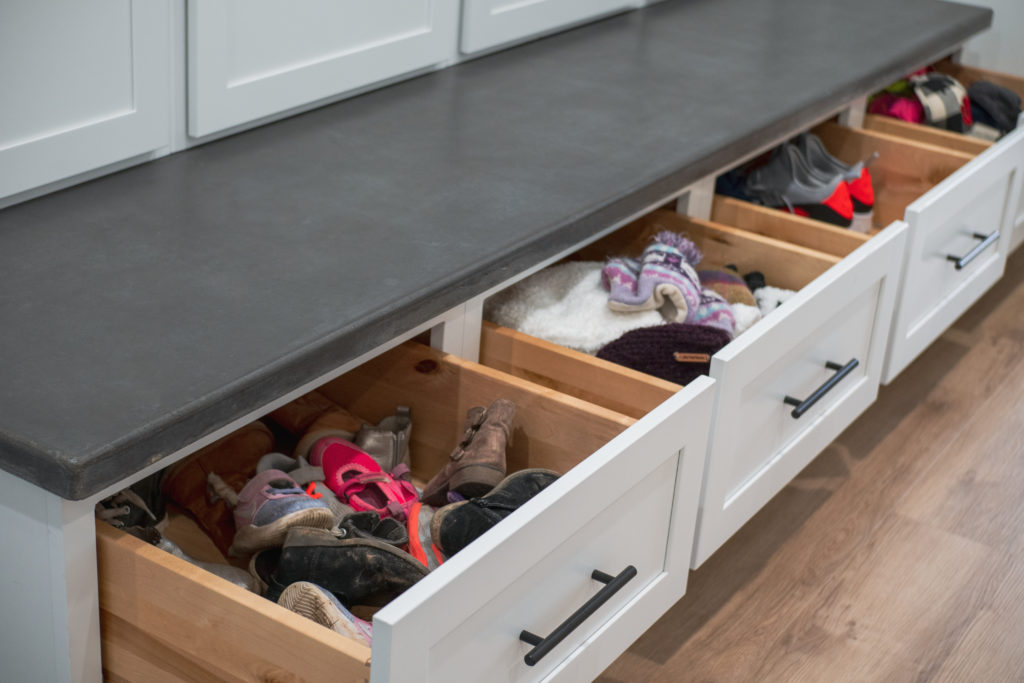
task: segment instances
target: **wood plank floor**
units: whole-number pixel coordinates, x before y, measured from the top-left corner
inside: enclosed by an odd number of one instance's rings
[[[1024,252],[1010,258],[1004,278],[891,385],[882,388],[878,401],[696,572],[691,573],[686,595],[599,678],[605,683],[644,681],[1024,681]]]

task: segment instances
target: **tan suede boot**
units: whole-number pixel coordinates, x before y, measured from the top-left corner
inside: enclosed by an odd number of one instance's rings
[[[319,392],[313,391],[294,400],[270,413],[267,417],[273,422],[292,435],[298,437],[305,433],[318,418],[325,413],[340,409],[338,405]]]
[[[510,444],[516,410],[515,404],[505,399],[497,399],[487,409],[477,406],[467,411],[466,430],[462,440],[450,455],[450,460],[440,472],[432,478],[422,492],[421,501],[436,507],[446,505],[448,491],[453,491],[466,499],[483,496],[504,479],[506,470],[506,447]]]
[[[207,477],[211,472],[222,478],[225,483],[236,491],[242,490],[247,482],[256,474],[257,463],[263,455],[273,450],[273,437],[271,431],[262,422],[254,422],[195,453],[169,468],[163,484],[164,490],[170,499],[191,512],[201,527],[210,537],[223,554],[227,554],[235,534],[235,527],[232,511],[225,502],[208,491]]]

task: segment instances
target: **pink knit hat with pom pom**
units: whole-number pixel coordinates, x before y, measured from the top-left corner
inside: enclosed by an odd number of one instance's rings
[[[702,254],[693,242],[681,235],[667,231],[657,233],[652,242],[645,250],[640,260],[618,258],[610,260],[602,272],[602,283],[610,292],[608,304],[610,309],[622,312],[660,309],[670,322],[692,322],[701,302],[701,286],[694,266],[702,259]]]

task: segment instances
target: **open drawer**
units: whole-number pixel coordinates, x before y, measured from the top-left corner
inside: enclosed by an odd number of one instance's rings
[[[800,291],[713,356],[710,371],[717,384],[716,407],[692,565],[698,566],[871,403],[876,396],[905,234],[905,225],[898,222],[869,241],[862,237],[834,236],[851,249],[843,259],[754,232],[799,232],[801,223],[777,211],[779,230],[752,220],[748,230],[689,218],[660,210],[581,250],[579,257],[598,260],[611,255],[636,255],[660,229],[686,233],[703,252],[705,263],[736,264],[740,272],[761,270],[770,284]],[[640,415],[671,394],[675,385],[494,325],[484,325],[480,361],[521,376],[535,378],[564,392],[619,406],[629,414]],[[824,384],[830,387],[796,416],[786,397],[813,397]],[[826,365],[833,362],[847,368],[838,381],[831,381],[837,372]]]
[[[904,216],[910,230],[901,286],[882,382],[888,383],[982,295],[1002,274],[1010,244],[1024,164],[1024,130],[1016,131],[977,156],[869,130],[854,130],[827,123],[816,130],[832,153],[847,163],[863,159],[878,151],[880,157],[870,166],[876,190],[876,223],[882,225]]]
[[[1018,158],[1024,157],[1024,150],[1018,142],[1022,135],[1022,126],[1018,123],[1018,129],[995,143],[971,137],[967,135],[918,124],[914,124],[887,117],[867,115],[864,124],[866,128],[899,136],[903,138],[967,152],[973,155],[984,155],[988,159],[990,147],[998,149],[1010,145],[1016,145]],[[1024,78],[1017,76],[959,64],[948,60],[944,60],[934,65],[937,70],[952,76],[962,83],[965,87],[977,81],[988,81],[1013,91],[1024,100]],[[1020,196],[1017,203],[1012,206],[1012,231],[1009,251],[1015,250],[1024,241],[1024,191],[1018,190]],[[1024,174],[1020,174],[1016,184],[1024,184]],[[1024,124],[1024,112],[1020,121]]]
[[[875,130],[851,129],[828,122],[814,129],[832,153],[849,164],[879,154],[870,166],[875,190],[874,230],[902,218],[909,225],[908,242],[882,383],[889,383],[1002,275],[1009,244],[1010,207],[1017,206],[1024,155],[1024,131],[1017,131],[978,156],[948,147],[923,143]],[[784,239],[840,256],[847,256],[865,237],[816,221],[779,214],[783,212],[717,196],[712,218],[726,222],[744,222],[781,234],[775,224],[791,225]]]
[[[424,480],[439,468],[461,436],[466,409],[504,396],[517,404],[516,425],[508,455],[509,471],[540,466],[564,473],[559,480],[374,615],[373,651],[102,523],[97,530],[104,669],[113,680],[336,680],[415,681],[580,679],[595,676],[684,593],[711,410],[713,382],[705,379],[678,393],[640,421],[411,342],[383,354],[317,390],[368,420],[379,420],[400,404],[411,406],[415,422],[411,442],[414,476]],[[629,579],[532,667],[523,660],[532,647],[518,639],[523,630],[545,636],[605,587],[591,576],[595,570]]]

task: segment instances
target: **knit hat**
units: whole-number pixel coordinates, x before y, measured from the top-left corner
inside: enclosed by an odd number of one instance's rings
[[[973,112],[975,107],[980,108],[986,116],[986,123],[1004,133],[1015,129],[1021,109],[1021,98],[1011,90],[986,81],[980,81],[971,84],[967,90],[971,103]]]
[[[699,279],[693,267],[702,259],[701,253],[693,242],[678,234],[666,230],[656,234],[653,241],[645,250],[640,261],[619,258],[610,260],[602,272],[602,283],[609,291],[608,308],[617,311],[639,311],[660,309],[669,321],[680,322],[692,320],[700,303],[700,288]]]
[[[868,107],[868,113],[900,119],[912,123],[922,123],[925,117],[922,105],[916,98],[897,95],[889,93],[883,93],[873,98]]]
[[[702,287],[713,291],[720,295],[730,304],[740,303],[752,306],[756,304],[752,293],[742,277],[740,277],[735,267],[727,265],[723,268],[711,268],[699,270],[698,275]]]
[[[724,330],[711,326],[680,323],[670,323],[641,329],[629,332],[604,347],[597,353],[597,357],[679,384],[684,385],[699,376],[709,373],[711,356],[731,341],[731,335]]]
[[[732,338],[735,328],[735,320],[729,303],[720,295],[709,289],[702,289],[701,294],[701,302],[693,319],[694,324],[706,325],[716,327],[726,331]]]
[[[954,77],[938,72],[930,72],[925,74],[911,76],[909,80],[918,99],[924,109],[925,123],[932,126],[957,132],[965,132],[971,127],[972,121],[970,107],[966,89]]]

